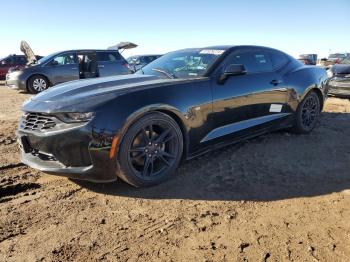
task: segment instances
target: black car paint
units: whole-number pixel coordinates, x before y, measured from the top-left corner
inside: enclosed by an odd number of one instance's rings
[[[227,79],[225,83],[219,83],[218,78],[222,72],[226,57],[232,52],[241,48],[261,48],[248,46],[222,46],[213,48],[226,50],[205,76],[191,79],[166,79],[155,76],[133,75],[77,81],[61,85],[56,88],[39,94],[23,105],[23,112],[38,112],[50,115],[63,112],[96,112],[95,117],[89,122],[51,132],[39,134],[18,128],[18,136],[31,143],[43,154],[54,155],[57,161],[40,161],[29,153],[22,152],[22,162],[49,173],[61,174],[74,178],[96,181],[109,181],[117,179],[118,170],[117,161],[110,156],[113,141],[118,141],[118,146],[123,140],[123,136],[132,123],[149,112],[158,111],[169,115],[177,121],[183,133],[185,146],[184,158],[189,159],[210,150],[270,131],[293,126],[295,114],[299,103],[310,90],[315,90],[323,102],[327,92],[327,76],[324,69],[304,65],[289,56],[286,64],[270,73],[261,73],[233,76]],[[282,105],[281,113],[268,112],[272,103]],[[87,156],[91,156],[86,163]]]

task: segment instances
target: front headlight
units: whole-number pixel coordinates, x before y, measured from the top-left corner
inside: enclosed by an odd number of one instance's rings
[[[64,122],[68,123],[83,122],[87,122],[91,120],[94,117],[95,113],[93,112],[79,113],[73,112],[71,113],[62,113],[57,115],[58,118]]]
[[[13,80],[18,78],[22,73],[22,71],[18,70],[20,71],[14,71],[7,74],[6,77],[7,80]]]

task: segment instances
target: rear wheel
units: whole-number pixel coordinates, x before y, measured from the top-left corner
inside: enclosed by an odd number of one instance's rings
[[[183,138],[181,130],[174,119],[167,115],[159,112],[155,112],[147,115],[141,118],[130,127],[126,133],[121,143],[117,160],[119,163],[121,172],[118,176],[128,183],[137,187],[151,186],[159,183],[169,178],[179,165],[183,150]]]
[[[320,115],[320,100],[318,96],[315,92],[311,91],[306,96],[300,104],[299,104],[296,115],[296,121],[293,130],[297,133],[303,133],[305,134],[311,132],[314,128],[317,123],[318,120]]]
[[[39,93],[45,90],[49,87],[49,83],[45,77],[40,75],[35,75],[31,77],[28,82],[28,89],[30,93],[35,94]]]

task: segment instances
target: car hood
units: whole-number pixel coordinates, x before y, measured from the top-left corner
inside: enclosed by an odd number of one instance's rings
[[[98,106],[103,102],[107,102],[122,94],[146,88],[150,88],[161,85],[167,85],[176,82],[180,82],[185,80],[173,79],[165,79],[155,76],[134,74],[132,75],[116,76],[73,81],[58,85],[39,94],[26,101],[22,106],[22,110],[28,112],[40,112],[44,113],[65,112],[84,112]]]
[[[20,49],[25,55],[27,59],[29,65],[30,64],[31,64],[37,61],[37,60],[34,53],[27,42],[25,41],[21,41],[20,48]]]

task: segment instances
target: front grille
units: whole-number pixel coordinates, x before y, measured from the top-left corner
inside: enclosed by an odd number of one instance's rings
[[[55,119],[53,116],[46,115],[39,113],[25,113],[23,116],[21,124],[21,128],[24,130],[42,131],[46,131],[51,129],[55,127],[56,124]]]

